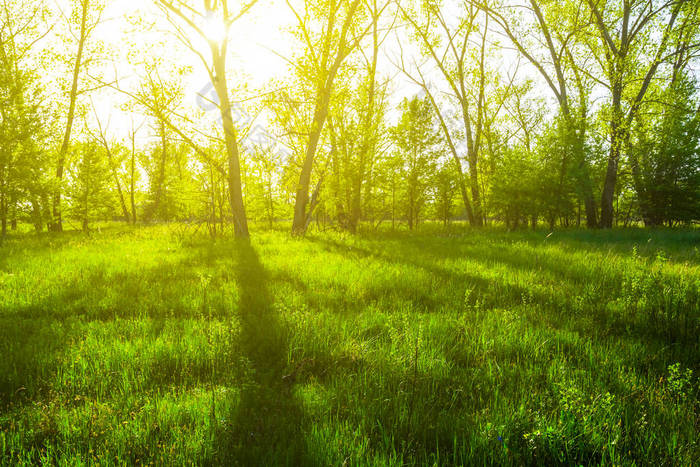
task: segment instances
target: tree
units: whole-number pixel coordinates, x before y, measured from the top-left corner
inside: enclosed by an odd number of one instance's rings
[[[145,213],[146,217],[164,219],[168,217],[166,213],[167,209],[163,209],[167,184],[166,176],[174,159],[175,147],[171,140],[171,122],[176,109],[183,99],[183,92],[181,83],[176,80],[164,81],[160,76],[155,66],[147,65],[146,75],[137,94],[137,100],[142,103],[147,115],[151,118],[152,129],[159,143],[149,151],[143,161],[149,176],[151,200]]]
[[[303,14],[297,12],[289,1],[287,2],[298,22],[297,34],[304,44],[305,50],[297,70],[313,89],[314,113],[308,127],[308,135],[296,192],[292,232],[293,236],[305,234],[312,212],[313,204],[309,192],[314,161],[320,140],[327,118],[335,80],[341,67],[347,58],[357,47],[373,23],[363,27],[358,23],[362,15],[360,0],[317,0],[305,3],[305,10]]]
[[[328,128],[331,145],[329,166],[334,210],[340,227],[352,233],[356,233],[362,214],[368,214],[369,190],[372,184],[372,172],[378,156],[381,151],[386,132],[384,121],[387,103],[384,86],[375,90],[376,83],[373,77],[363,77],[358,87],[346,86],[338,94],[332,105]]]
[[[694,81],[686,76],[681,76],[674,82],[655,96],[654,104],[647,105],[647,111],[640,115],[632,132],[633,143],[629,151],[629,157],[632,168],[633,181],[643,220],[646,226],[670,225],[680,222],[688,222],[700,219],[700,105]]]
[[[360,111],[360,127],[361,131],[357,157],[356,169],[351,180],[352,194],[351,206],[348,227],[351,232],[355,233],[362,214],[362,202],[363,186],[370,172],[380,135],[382,118],[385,105],[385,85],[377,85],[377,68],[380,49],[389,32],[380,35],[379,26],[380,17],[389,4],[389,1],[381,7],[376,0],[370,0],[368,10],[371,17],[371,32],[372,44],[370,57],[364,56],[367,76],[362,84],[359,94],[364,101]]]
[[[239,11],[229,9],[228,0],[203,0],[203,8],[196,9],[183,0],[157,0],[176,31],[178,38],[194,53],[199,57],[204,65],[216,92],[218,100],[217,105],[219,109],[224,129],[224,137],[227,154],[229,199],[234,222],[234,230],[236,237],[245,238],[249,236],[247,221],[242,191],[240,154],[237,133],[234,123],[227,79],[227,62],[229,35],[233,25],[253,7],[257,0],[252,0],[242,6]],[[192,42],[185,28],[194,32],[207,43],[210,53],[210,60],[206,59]]]
[[[104,218],[106,213],[112,211],[111,196],[109,189],[110,167],[106,156],[96,141],[77,143],[72,150],[73,161],[69,164],[68,171],[71,182],[67,191],[71,215],[80,221],[83,232],[89,233],[89,222],[96,218]]]
[[[42,159],[39,144],[43,135],[42,128],[41,107],[37,105],[38,99],[35,79],[31,74],[16,70],[8,72],[3,65],[0,70],[0,234],[5,235],[8,227],[8,218],[12,216],[12,224],[16,227],[18,206],[24,201],[34,200],[36,206],[36,196],[46,187],[40,172]]]
[[[278,168],[280,163],[279,154],[275,152],[274,148],[258,145],[252,150],[251,166],[253,173],[252,190],[254,193],[253,200],[255,207],[255,211],[259,213],[259,216],[267,221],[269,228],[272,228],[276,213],[276,207],[277,203],[275,197],[277,190],[276,184],[279,180]]]
[[[594,54],[598,58],[605,81],[599,80],[610,92],[610,107],[608,111],[609,141],[609,152],[601,199],[601,214],[600,227],[611,228],[613,223],[613,204],[621,155],[628,146],[631,134],[630,129],[651,84],[661,65],[681,51],[677,49],[669,53],[674,41],[683,35],[683,30],[692,25],[699,8],[697,3],[684,0],[623,0],[621,5],[614,3],[603,3],[592,0],[587,0],[597,35],[597,41],[593,44]],[[651,34],[650,30],[657,30],[660,34]],[[698,47],[696,43],[686,47]]]
[[[420,4],[420,12],[402,8],[403,17],[410,25],[417,41],[423,52],[437,69],[440,76],[445,80],[448,98],[456,104],[465,142],[466,157],[459,154],[459,136],[449,128],[449,117],[438,101],[439,90],[433,89],[421,69],[422,65],[414,64],[415,72],[411,72],[402,60],[400,67],[406,75],[423,89],[434,108],[453,160],[463,201],[470,223],[475,226],[483,225],[484,215],[479,177],[479,159],[481,153],[486,119],[485,115],[487,79],[486,63],[488,24],[489,17],[485,15],[480,19],[479,8],[465,2],[458,11],[459,19],[455,26],[450,26],[441,1],[431,0]],[[467,159],[469,186],[471,201],[468,196],[463,174],[462,158]],[[473,40],[479,45],[475,52],[472,46]],[[474,34],[480,36],[474,40]]]
[[[437,171],[434,182],[435,188],[435,210],[438,218],[442,220],[444,225],[447,226],[452,216],[454,207],[454,198],[456,194],[458,181],[454,168],[449,164],[444,164]]]
[[[51,230],[59,233],[63,230],[62,222],[61,205],[62,184],[67,154],[69,149],[78,97],[87,90],[80,88],[81,75],[84,71],[86,65],[85,60],[86,45],[90,37],[101,21],[101,16],[104,6],[99,0],[74,0],[71,16],[67,20],[71,35],[77,39],[77,49],[72,62],[72,75],[70,87],[68,94],[68,108],[62,142],[59,150],[56,171],[56,186],[53,199],[53,218],[51,222]],[[77,28],[77,33],[72,29]]]
[[[549,195],[544,189],[547,185],[546,180],[546,171],[541,169],[545,166],[536,152],[529,151],[523,146],[513,146],[503,151],[503,157],[498,160],[492,187],[493,208],[495,213],[503,220],[507,227],[514,229],[518,227],[523,219],[530,219],[533,227],[537,224],[537,218],[540,212],[545,193]]]
[[[434,116],[432,104],[428,98],[415,97],[409,100],[405,98],[400,107],[402,114],[398,124],[389,131],[396,146],[401,162],[401,172],[405,181],[404,188],[404,201],[406,217],[409,229],[413,229],[418,223],[427,199],[427,191],[431,175],[435,168],[440,141],[434,123]]]
[[[22,205],[30,205],[32,221],[39,231],[42,227],[42,211],[39,200],[46,196],[47,183],[43,172],[46,162],[46,154],[40,150],[45,138],[42,98],[42,92],[35,69],[30,65],[31,53],[37,41],[46,35],[39,20],[45,9],[40,2],[26,1],[11,5],[5,0],[0,5],[0,227],[0,235],[6,235],[9,220],[12,227],[16,227]]]
[[[129,196],[131,211],[131,222],[134,226],[137,221],[136,203],[135,199],[136,195],[136,186],[138,174],[136,167],[136,136],[137,132],[140,128],[135,128],[132,120],[131,129],[129,133],[129,140],[130,144],[129,157],[128,182],[129,188]]]
[[[490,2],[474,2],[494,19],[522,56],[530,62],[544,79],[558,102],[560,115],[560,136],[564,144],[555,196],[555,211],[559,211],[560,204],[565,196],[565,178],[573,163],[573,170],[585,207],[588,228],[597,227],[597,215],[590,177],[590,170],[584,149],[586,134],[587,98],[579,69],[583,67],[582,63],[576,61],[577,55],[572,49],[580,32],[588,23],[582,12],[581,2],[543,2],[536,0],[528,0],[521,2]],[[572,88],[578,88],[578,114],[574,102]]]
[[[91,133],[92,137],[101,145],[104,150],[108,160],[109,165],[112,175],[112,179],[116,187],[118,197],[122,211],[123,217],[126,222],[130,221],[131,216],[127,207],[125,197],[122,188],[122,183],[119,168],[121,165],[118,155],[113,152],[111,144],[108,141],[106,133],[107,128],[103,128],[100,118],[93,104],[93,113],[98,127],[97,132]]]

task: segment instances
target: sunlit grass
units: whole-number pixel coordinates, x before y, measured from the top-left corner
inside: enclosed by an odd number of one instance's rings
[[[251,244],[186,235],[171,227],[107,230],[91,238],[80,235],[34,237],[29,234],[11,237],[0,249],[0,463],[88,463],[355,465],[526,463],[698,464],[698,392],[700,305],[700,236],[694,231],[557,232],[548,238],[544,232],[503,233],[498,231],[346,236],[327,233],[297,241],[280,232],[257,233]]]

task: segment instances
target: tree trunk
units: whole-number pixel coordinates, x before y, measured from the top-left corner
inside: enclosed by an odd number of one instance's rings
[[[472,150],[469,156],[470,161],[469,164],[469,170],[473,207],[473,214],[474,224],[477,228],[483,226],[483,216],[478,181],[477,157]]]
[[[7,233],[7,203],[6,196],[3,189],[3,191],[0,195],[0,235],[4,237]]]
[[[331,91],[330,86],[332,82],[330,76],[325,85],[319,92],[319,100],[316,105],[312,126],[306,149],[305,157],[301,172],[299,181],[296,192],[296,199],[294,211],[294,216],[292,228],[292,234],[297,236],[304,235],[306,231],[307,206],[309,201],[309,189],[314,159],[321,133],[327,117]]]
[[[591,191],[585,195],[584,201],[586,218],[586,224],[589,229],[597,227],[597,211],[594,199]]]
[[[163,196],[165,181],[165,169],[167,161],[167,135],[164,121],[160,120],[160,124],[159,128],[161,141],[161,157],[158,168],[158,177],[156,182],[157,184],[155,188],[155,198],[153,208],[152,217],[156,219],[160,219],[161,203]]]
[[[210,165],[209,169],[210,185],[210,229],[212,237],[215,238],[217,233],[216,206],[216,194],[214,174],[213,168]]]
[[[15,202],[13,200],[12,205],[12,211],[11,215],[10,228],[13,232],[17,230],[18,222]]]
[[[484,215],[481,196],[479,189],[478,172],[478,166],[477,166],[479,154],[481,150],[481,141],[483,130],[485,117],[484,112],[485,86],[486,75],[485,70],[485,57],[486,39],[489,17],[485,16],[485,22],[486,22],[481,45],[479,69],[480,76],[479,95],[477,105],[477,122],[476,135],[473,148],[470,154],[470,177],[472,185],[472,198],[474,205],[476,227],[483,227],[484,219]]]
[[[47,218],[51,218],[51,204],[49,198],[49,194],[45,191],[41,193],[41,210],[44,216],[40,216],[40,222]],[[47,221],[47,230],[51,231],[51,223]]]
[[[88,233],[88,229],[89,225],[88,226],[89,202],[89,188],[86,187],[86,191],[83,203],[82,222],[82,229],[84,233]]]
[[[376,73],[379,49],[378,22],[378,14],[376,0],[374,1],[373,30],[372,34],[373,40],[373,53],[369,71],[368,97],[367,102],[368,107],[365,116],[363,139],[360,146],[359,157],[360,158],[357,176],[354,186],[354,191],[351,204],[350,231],[356,233],[358,224],[362,215],[362,188],[366,174],[365,172],[368,155],[374,150],[374,138],[373,131],[375,100]]]
[[[225,57],[220,49],[212,44],[212,54],[215,73],[214,84],[220,104],[220,111],[224,129],[225,142],[227,151],[228,179],[230,204],[232,212],[234,225],[234,235],[238,238],[249,238],[249,233],[245,208],[243,200],[239,151],[236,131],[233,120],[232,111],[226,80]]]
[[[72,82],[69,98],[69,108],[65,130],[61,147],[59,153],[56,175],[58,183],[54,196],[53,203],[53,218],[51,222],[51,230],[55,232],[62,232],[61,194],[61,189],[60,185],[63,178],[64,167],[70,141],[78,91],[78,87],[82,57],[87,36],[87,18],[89,6],[89,0],[82,0],[82,4],[81,22],[77,53],[73,71]]]
[[[465,206],[474,207],[472,217],[474,226],[479,227],[483,226],[483,218],[482,214],[478,180],[478,138],[474,139],[473,137],[468,105],[465,99],[461,102],[462,111],[462,115],[464,122],[465,132],[467,139],[467,156],[469,164],[468,168],[471,193],[471,205],[467,205],[465,200]],[[463,92],[466,93],[463,86]],[[469,214],[469,207],[467,209]]]
[[[273,196],[272,179],[272,175],[268,174],[268,209],[269,227],[271,231],[273,227],[274,215],[274,203]]]
[[[392,175],[392,202],[391,213],[392,231],[396,230],[395,229],[395,220],[396,192],[396,185],[394,177]]]
[[[611,145],[608,158],[608,162],[602,194],[601,201],[601,213],[600,228],[612,228],[614,213],[613,203],[614,199],[619,161],[621,151],[617,123],[613,123],[611,133]]]
[[[36,232],[38,233],[42,232],[43,228],[42,221],[41,210],[39,204],[33,195],[30,203],[32,208],[31,215],[32,221]]]
[[[135,150],[133,140],[132,143],[132,148],[130,170],[130,193],[131,215],[131,220],[133,225],[135,225],[137,221],[136,207],[135,202]]]
[[[585,126],[578,133],[574,131],[575,143],[574,150],[575,154],[578,159],[577,181],[579,186],[579,191],[584,203],[586,219],[586,224],[588,228],[596,228],[598,224],[597,219],[597,211],[594,198],[590,170],[589,165],[585,158],[585,153],[584,142],[586,131]],[[582,118],[585,124],[586,117],[585,112]],[[573,122],[569,118],[567,124],[571,125]]]

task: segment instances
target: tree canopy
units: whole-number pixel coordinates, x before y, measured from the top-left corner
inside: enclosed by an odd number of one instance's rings
[[[355,232],[388,223],[413,229],[423,221],[466,222],[475,227],[501,223],[510,228],[582,225],[604,228],[637,223],[649,226],[690,224],[700,222],[700,101],[698,68],[700,55],[700,3],[686,0],[528,0],[392,1],[374,0],[201,1],[103,2],[96,0],[62,0],[52,4],[36,0],[2,0],[0,19],[0,218],[3,234],[24,221],[39,230],[61,231],[66,221],[87,231],[95,220],[159,222],[181,220],[206,223],[214,236],[230,227],[237,237],[248,237],[250,221],[272,226],[287,223],[293,235],[303,235],[312,225]]]

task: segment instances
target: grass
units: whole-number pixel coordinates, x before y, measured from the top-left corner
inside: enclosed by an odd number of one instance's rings
[[[645,231],[640,229],[603,232],[462,232],[387,233],[354,237],[318,233],[297,241],[280,232],[257,232],[251,243],[207,239],[165,226],[133,229],[111,228],[89,238],[79,234],[37,237],[26,233],[9,238],[0,249],[0,464],[331,465],[634,464],[699,465],[700,387],[700,234],[696,231]]]

